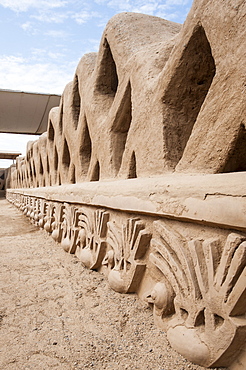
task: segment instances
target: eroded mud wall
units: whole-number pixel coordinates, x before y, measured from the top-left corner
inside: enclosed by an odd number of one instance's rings
[[[135,292],[153,308],[155,322],[166,331],[171,345],[187,359],[204,366],[230,366],[241,370],[246,366],[244,362],[240,365],[246,338],[246,274],[246,172],[245,89],[246,57],[245,1],[195,0],[186,21],[183,26],[155,17],[131,13],[122,13],[112,18],[105,28],[98,53],[87,54],[81,59],[72,82],[67,85],[62,96],[60,106],[51,110],[47,130],[38,141],[28,144],[26,157],[18,160],[9,181],[8,199],[23,211],[37,226],[42,227],[68,252],[75,253],[86,267],[104,272],[112,288],[119,292]]]
[[[51,110],[47,132],[37,142],[29,144],[26,157],[18,162],[14,183],[15,187],[37,187],[118,178],[135,178],[159,175],[172,172],[201,173],[214,173],[242,171],[246,170],[245,97],[245,1],[204,1],[196,0],[183,26],[155,17],[131,13],[124,13],[117,15],[110,20],[102,36],[99,52],[85,55],[81,60],[75,73],[74,80],[66,86],[59,107]]]

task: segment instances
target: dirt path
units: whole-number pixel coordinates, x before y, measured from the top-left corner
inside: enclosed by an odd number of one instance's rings
[[[134,295],[121,295],[109,289],[107,282],[101,274],[84,268],[74,256],[66,254],[45,231],[36,228],[13,206],[1,198],[0,203],[0,370],[9,370],[33,369],[37,370],[60,369],[132,369],[177,370],[189,369],[205,369],[191,364],[173,351],[167,341],[164,333],[154,326],[151,310]]]

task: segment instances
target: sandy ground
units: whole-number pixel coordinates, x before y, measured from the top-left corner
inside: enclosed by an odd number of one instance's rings
[[[165,334],[154,326],[151,310],[134,295],[122,295],[111,290],[102,274],[85,269],[75,256],[66,254],[52,239],[46,232],[35,227],[13,206],[4,199],[0,199],[0,366],[0,370],[45,369],[125,369],[182,370],[187,369],[200,370],[204,368],[190,363],[175,352],[168,343]]]

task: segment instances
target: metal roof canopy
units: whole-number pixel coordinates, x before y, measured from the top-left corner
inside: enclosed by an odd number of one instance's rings
[[[41,134],[47,130],[48,118],[50,109],[56,106],[59,106],[60,100],[60,95],[33,93],[10,90],[0,90],[0,133],[9,133],[32,134]]]
[[[17,157],[22,154],[19,152],[10,152],[0,151],[0,159],[10,159],[15,160],[16,158]]]

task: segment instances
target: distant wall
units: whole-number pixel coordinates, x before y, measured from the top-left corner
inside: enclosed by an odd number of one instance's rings
[[[0,169],[0,197],[1,197],[5,196],[5,192],[6,188],[5,187],[6,173],[6,169]]]

